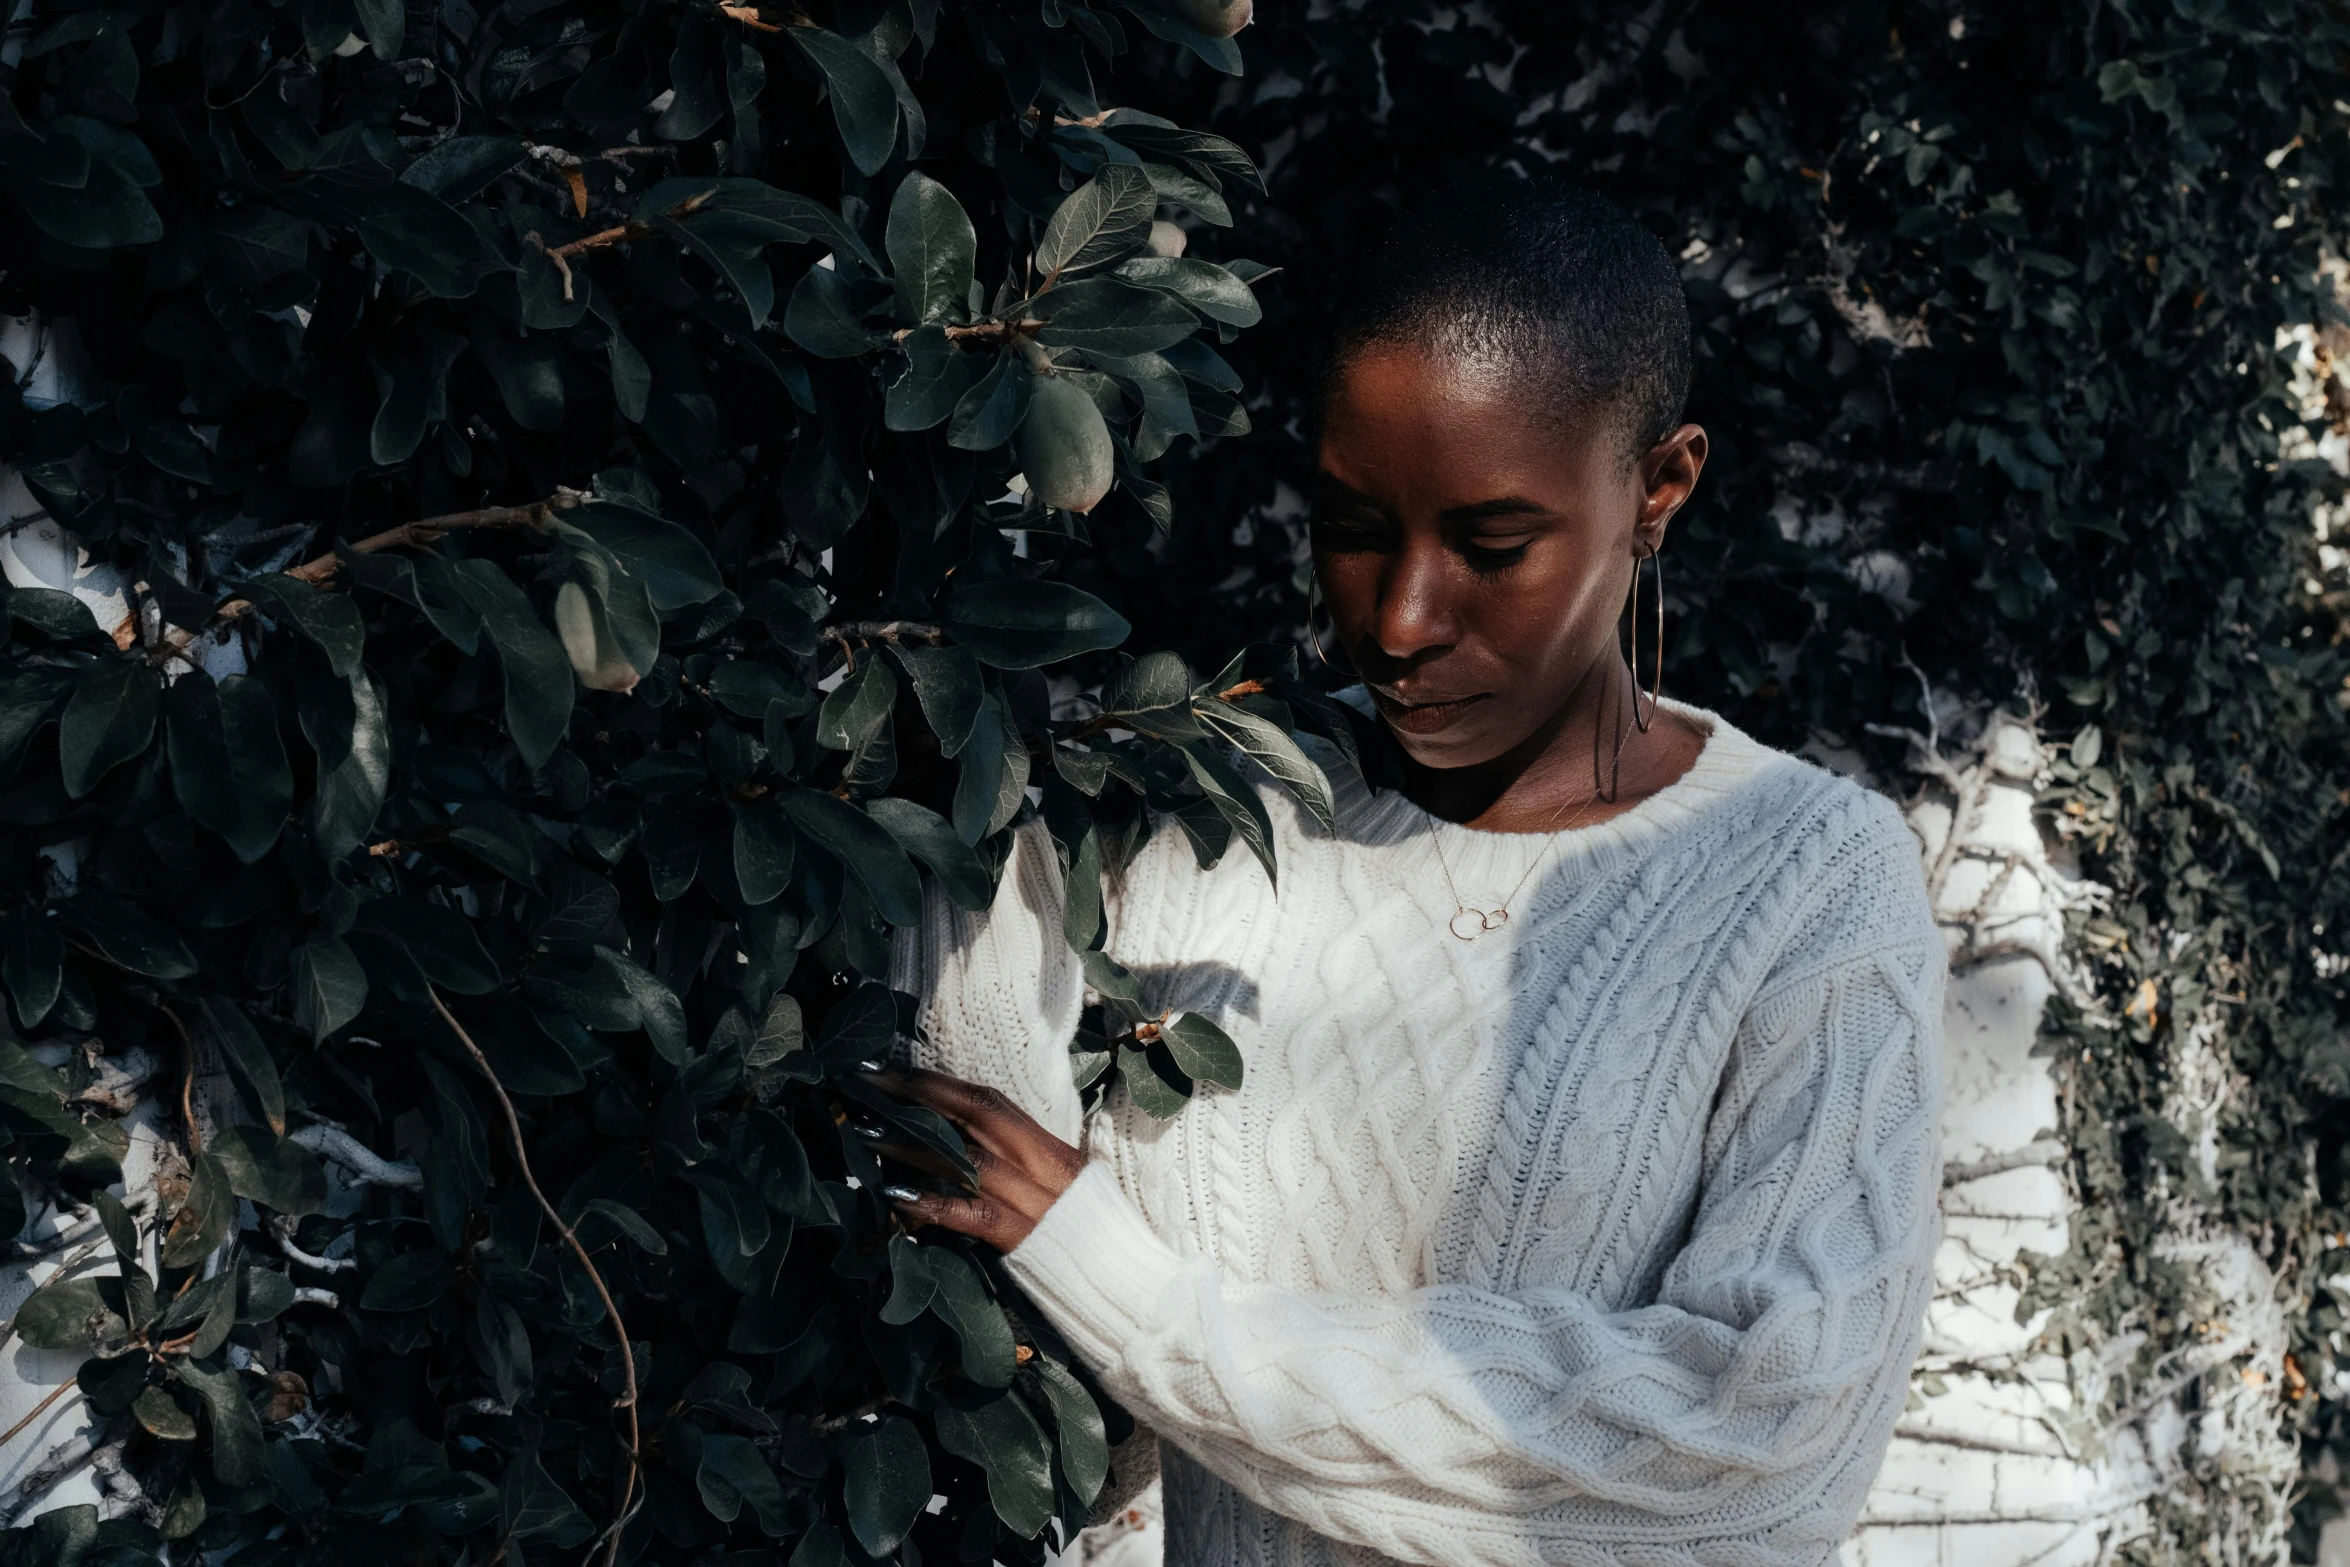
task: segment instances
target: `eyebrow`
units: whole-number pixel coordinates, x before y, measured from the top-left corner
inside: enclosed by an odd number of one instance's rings
[[[1456,524],[1471,523],[1503,517],[1526,515],[1548,515],[1550,509],[1526,497],[1510,495],[1446,509],[1440,515],[1443,521]]]

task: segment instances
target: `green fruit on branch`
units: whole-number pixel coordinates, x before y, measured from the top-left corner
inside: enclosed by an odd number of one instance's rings
[[[1171,9],[1185,25],[1213,37],[1231,38],[1251,22],[1253,15],[1253,0],[1172,0]]]
[[[1017,435],[1018,451],[1030,493],[1047,505],[1081,513],[1089,512],[1107,494],[1113,479],[1114,453],[1107,425],[1094,401],[1077,382],[1062,374],[1039,373],[1029,409]]]

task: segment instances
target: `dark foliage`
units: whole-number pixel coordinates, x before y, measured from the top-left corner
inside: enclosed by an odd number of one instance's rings
[[[1151,34],[1226,72],[1239,56],[1159,5],[838,0],[810,11],[609,1],[408,8],[382,0],[39,3],[10,28],[0,79],[0,309],[52,328],[66,400],[0,387],[0,458],[28,487],[30,536],[75,539],[130,590],[120,625],[54,588],[10,591],[0,692],[0,1117],[9,1183],[68,1204],[113,1180],[125,1137],[76,1096],[105,1061],[139,1050],[229,1086],[192,1106],[143,1216],[99,1198],[121,1277],[60,1273],[13,1320],[25,1344],[86,1353],[75,1393],[112,1425],[146,1501],[108,1522],[69,1508],[0,1545],[10,1560],[145,1560],[164,1542],[262,1563],[582,1560],[1029,1561],[1094,1498],[1115,1430],[1050,1332],[1004,1294],[987,1256],[899,1234],[856,1120],[876,1115],[959,1161],[953,1128],[877,1096],[856,1066],[897,1046],[910,1000],[887,989],[890,930],[916,919],[926,879],[963,907],[985,906],[1014,815],[1042,814],[1082,890],[1156,806],[1211,860],[1235,838],[1266,854],[1263,810],[1229,757],[1246,751],[1327,811],[1327,782],[1290,736],[1294,723],[1348,732],[1278,651],[1246,653],[1205,685],[1175,656],[1114,656],[1128,625],[1082,585],[1089,535],[1137,549],[1169,515],[1145,468],[1178,439],[1247,428],[1219,343],[1258,319],[1251,264],[1176,256],[1176,212],[1204,242],[1257,171],[1232,143],[1097,101],[1111,61]],[[1089,955],[1108,1018],[1075,1066],[1175,1112],[1198,1078],[1236,1082],[1237,1058],[1212,1027],[1144,1019],[1115,963]],[[1100,942],[1099,898],[1075,896],[1066,928],[1080,950]]]

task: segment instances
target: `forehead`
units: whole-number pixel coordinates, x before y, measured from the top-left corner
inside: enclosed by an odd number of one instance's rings
[[[1564,397],[1525,370],[1494,355],[1448,352],[1442,346],[1378,342],[1357,348],[1332,367],[1321,412],[1318,455],[1323,472],[1350,488],[1385,500],[1420,495],[1443,509],[1500,494],[1564,494],[1614,477],[1621,469],[1622,432],[1615,412]]]

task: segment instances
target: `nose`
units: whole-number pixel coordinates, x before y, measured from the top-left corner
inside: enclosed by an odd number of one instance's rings
[[[1459,638],[1446,552],[1438,540],[1416,536],[1417,529],[1383,560],[1378,582],[1378,595],[1367,632],[1385,661],[1408,667],[1450,647]]]

